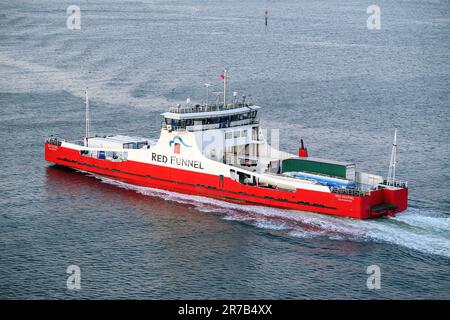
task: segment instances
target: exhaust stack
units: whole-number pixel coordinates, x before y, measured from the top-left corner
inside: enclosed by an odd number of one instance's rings
[[[307,148],[304,147],[303,139],[301,139],[301,147],[299,149],[298,153],[299,157],[304,158],[308,157],[308,152]]]

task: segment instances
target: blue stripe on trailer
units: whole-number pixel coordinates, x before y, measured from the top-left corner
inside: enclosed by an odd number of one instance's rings
[[[352,181],[338,179],[330,178],[322,176],[314,175],[301,172],[293,172],[292,175],[294,177],[312,180],[320,183],[329,187],[341,187],[352,188],[356,188],[356,184]]]

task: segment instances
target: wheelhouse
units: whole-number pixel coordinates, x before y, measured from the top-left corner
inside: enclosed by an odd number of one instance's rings
[[[163,126],[169,130],[183,130],[194,131],[214,129],[219,129],[239,126],[256,124],[259,123],[258,116],[258,106],[245,104],[228,105],[225,109],[222,105],[209,105],[203,106],[199,105],[191,106],[188,105],[184,107],[179,106],[167,112],[162,114],[164,118]]]

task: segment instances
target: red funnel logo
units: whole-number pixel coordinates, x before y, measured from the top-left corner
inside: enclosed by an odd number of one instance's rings
[[[180,145],[179,143],[175,143],[174,146],[174,153],[176,154],[180,154]]]

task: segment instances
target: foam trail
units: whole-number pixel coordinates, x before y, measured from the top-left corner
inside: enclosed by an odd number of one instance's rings
[[[370,220],[358,220],[324,215],[308,212],[278,209],[279,208],[241,205],[226,202],[201,196],[191,196],[164,190],[136,186],[96,175],[92,176],[106,183],[115,185],[126,189],[133,190],[144,195],[160,197],[167,200],[179,203],[193,205],[197,210],[208,213],[212,212],[224,214],[224,219],[247,223],[259,228],[283,232],[289,236],[300,238],[326,237],[333,240],[369,241],[389,243],[426,253],[450,257],[450,219],[447,215],[436,212],[423,212],[415,208],[411,208],[394,218]]]

